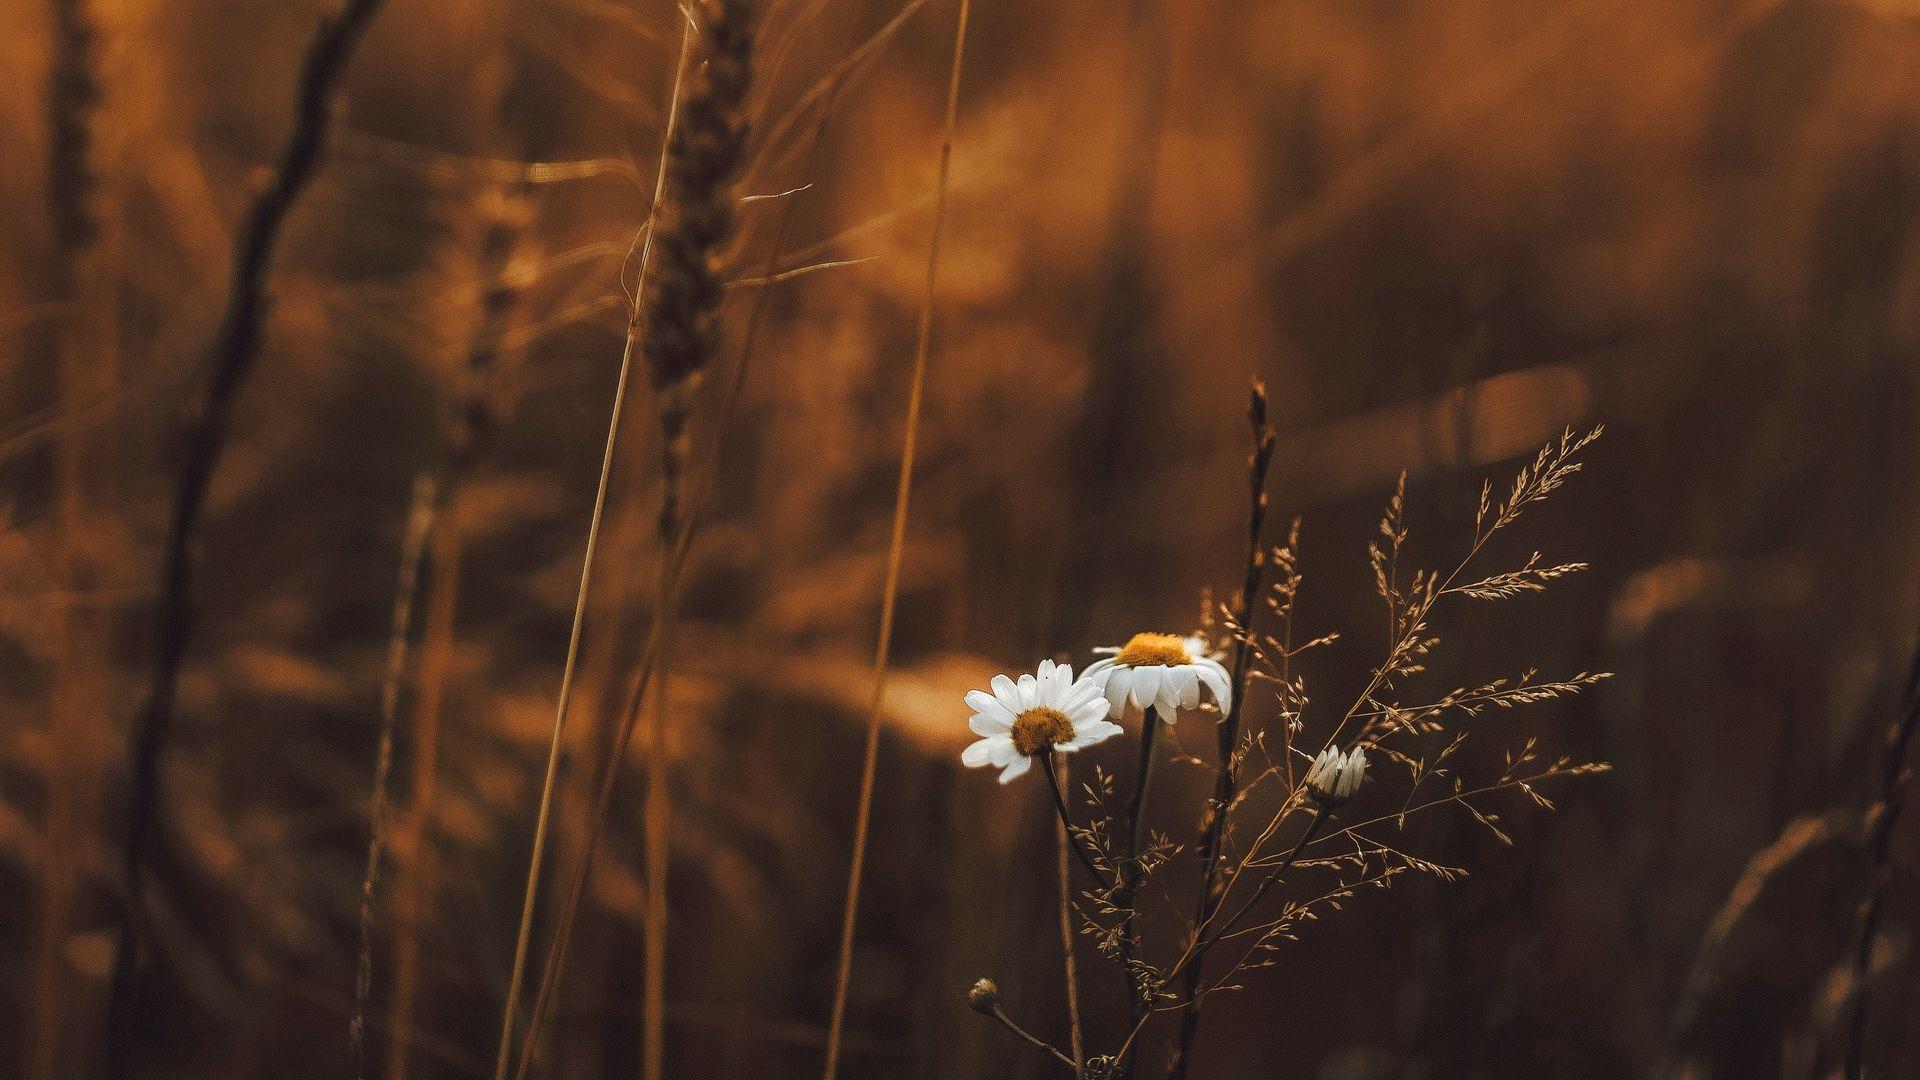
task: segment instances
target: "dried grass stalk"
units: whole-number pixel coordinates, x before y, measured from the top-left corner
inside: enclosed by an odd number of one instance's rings
[[[690,447],[688,431],[693,396],[713,363],[718,346],[718,319],[725,288],[720,263],[735,226],[735,184],[744,162],[747,130],[744,108],[752,74],[753,6],[745,0],[704,0],[690,10],[697,34],[698,67],[681,104],[680,122],[668,140],[663,163],[664,186],[648,239],[653,268],[638,297],[642,353],[655,396],[662,437],[662,500],[657,528],[661,552],[657,701],[649,724],[644,831],[646,898],[643,925],[643,1076],[656,1080],[664,1074],[667,883],[670,859],[667,734],[673,611],[665,600],[675,589],[674,547],[680,532],[682,479]]]
[[[96,74],[96,29],[86,0],[53,0],[52,58],[46,93],[49,137],[46,193],[56,241],[54,280],[64,312],[57,361],[61,411],[66,419],[53,446],[57,489],[55,564],[59,590],[52,625],[57,672],[52,714],[55,733],[44,775],[45,798],[42,880],[33,975],[33,1029],[26,1074],[36,1080],[50,1080],[60,1074],[70,912],[79,883],[74,852],[89,834],[98,784],[95,754],[106,676],[99,650],[102,630],[78,597],[94,579],[96,560],[89,557],[90,516],[88,490],[101,456],[78,420],[95,402],[112,395],[113,363],[111,336],[99,326],[102,312],[88,309],[104,290],[82,285],[99,233],[94,196],[93,127],[100,91]]]
[[[883,698],[888,665],[928,357],[931,350],[938,267],[950,185],[952,152],[971,1],[960,0],[955,28],[933,214],[901,462],[898,478],[874,666],[874,688],[869,710],[854,833],[837,960],[835,990],[830,1012],[823,1080],[834,1080],[844,1036],[845,1013],[852,972],[852,955],[876,775]]]

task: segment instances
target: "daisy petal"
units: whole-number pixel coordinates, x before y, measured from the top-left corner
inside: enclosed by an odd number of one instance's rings
[[[990,683],[994,696],[1008,710],[1010,715],[1016,715],[1023,710],[1016,685],[1012,679],[1003,674],[996,674]]]
[[[1159,665],[1134,669],[1134,678],[1130,691],[1130,697],[1133,703],[1143,709],[1155,705],[1159,695],[1161,682],[1165,669]]]
[[[1032,758],[1022,755],[1005,767],[999,777],[999,783],[1006,784],[1029,771],[1032,764]]]
[[[1156,703],[1158,713],[1166,723],[1171,724],[1177,723],[1180,711],[1180,705],[1177,691],[1169,678],[1163,682],[1160,695]]]
[[[991,753],[995,740],[991,738],[985,738],[971,744],[964,749],[962,755],[963,764],[970,768],[976,768],[988,765],[991,760]]]
[[[1104,695],[1102,686],[1094,680],[1083,678],[1071,686],[1062,696],[1056,706],[1061,711],[1070,714],[1087,703],[1102,699]]]
[[[1107,680],[1105,694],[1110,706],[1110,715],[1119,716],[1123,714],[1128,704],[1130,690],[1136,672],[1130,668],[1116,668]]]
[[[1096,697],[1069,711],[1064,710],[1073,724],[1077,727],[1082,724],[1097,721],[1103,721],[1110,715],[1110,707],[1104,699]]]
[[[978,736],[989,737],[999,735],[1006,735],[1010,732],[1012,724],[996,716],[989,714],[980,713],[969,717],[969,729]]]
[[[1180,708],[1193,708],[1199,704],[1199,687],[1197,669],[1191,665],[1175,670],[1177,688],[1178,704]]]
[[[1008,709],[993,695],[984,691],[973,690],[968,692],[965,699],[966,704],[976,712],[998,719],[1010,725],[1015,720],[1015,713]]]
[[[1071,741],[1063,746],[1064,749],[1077,750],[1093,746],[1122,733],[1123,729],[1119,725],[1103,720],[1097,720],[1090,723],[1075,725],[1075,736]]]
[[[1200,681],[1204,683],[1223,712],[1231,709],[1232,699],[1232,691],[1227,673],[1219,663],[1210,661],[1203,661],[1195,665],[1195,671]]]
[[[996,737],[992,739],[993,744],[990,748],[990,763],[997,767],[1003,767],[1022,756],[1009,737]]]

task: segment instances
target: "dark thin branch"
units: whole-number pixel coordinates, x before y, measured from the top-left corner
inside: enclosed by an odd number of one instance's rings
[[[139,1018],[137,978],[147,902],[142,872],[159,813],[161,761],[170,739],[179,673],[194,625],[191,598],[198,553],[198,528],[211,481],[229,438],[233,405],[255,365],[268,304],[267,281],[274,251],[290,211],[318,167],[331,124],[334,100],[349,60],[381,0],[348,0],[338,15],[322,19],[303,57],[298,78],[294,124],[270,183],[256,198],[239,227],[226,307],[209,354],[210,380],[198,412],[189,425],[165,548],[147,704],[134,725],[130,741],[132,784],[122,870],[125,891],[107,1017],[106,1077],[121,1080],[130,1074]]]
[[[1911,773],[1905,764],[1916,729],[1920,729],[1920,647],[1915,649],[1900,714],[1889,729],[1878,803],[1869,811],[1872,872],[1860,910],[1853,962],[1853,998],[1844,1071],[1845,1080],[1862,1080],[1864,1065],[1872,954],[1891,874],[1893,833],[1904,805]]]
[[[1216,730],[1220,766],[1201,844],[1202,874],[1194,925],[1201,928],[1211,920],[1221,900],[1217,887],[1220,849],[1224,838],[1227,812],[1235,797],[1238,769],[1236,761],[1241,717],[1247,695],[1247,678],[1254,650],[1252,620],[1263,579],[1266,562],[1262,536],[1267,505],[1266,480],[1276,443],[1275,431],[1267,422],[1267,394],[1262,382],[1254,380],[1248,416],[1254,440],[1248,463],[1249,495],[1248,554],[1238,607],[1234,616],[1236,633],[1232,673],[1233,700]],[[1200,1023],[1202,965],[1196,962],[1186,971],[1185,998],[1175,1056],[1169,1071],[1169,1080],[1186,1080],[1191,1049]]]

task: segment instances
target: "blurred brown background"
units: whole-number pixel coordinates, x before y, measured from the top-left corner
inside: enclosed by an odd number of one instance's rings
[[[1363,549],[1398,470],[1409,470],[1415,558],[1438,563],[1470,538],[1477,490],[1568,425],[1607,424],[1583,474],[1507,543],[1595,567],[1549,595],[1452,616],[1429,681],[1442,689],[1524,669],[1619,672],[1592,696],[1493,719],[1557,752],[1611,760],[1615,772],[1558,789],[1559,813],[1512,812],[1513,849],[1455,819],[1429,819],[1410,842],[1473,875],[1364,893],[1210,1010],[1196,1076],[1811,1078],[1834,1069],[1834,989],[1867,870],[1852,827],[1785,861],[1702,965],[1710,925],[1751,859],[1800,817],[1867,806],[1920,612],[1920,9],[1908,0],[1263,0],[978,2],[969,47],[844,1076],[1050,1076],[1055,1067],[963,1009],[966,983],[993,974],[1017,1014],[1060,1034],[1051,834],[1041,789],[958,769],[969,686],[1148,628],[1184,629],[1240,572],[1248,379],[1267,381],[1280,434],[1274,515],[1305,518],[1303,627],[1347,635],[1306,669],[1316,701],[1345,701],[1382,645]],[[418,925],[382,915],[374,1034],[381,1076],[487,1076],[623,321],[623,259],[647,208],[677,23],[664,1],[388,2],[356,58],[327,167],[297,209],[275,269],[272,325],[215,487],[153,893],[162,1006],[142,1018],[153,1077],[342,1077],[378,703],[411,489],[464,441],[451,653],[409,683],[401,712],[393,896],[420,896]],[[124,732],[141,699],[158,553],[182,417],[200,393],[236,218],[287,129],[293,66],[321,4],[97,0],[91,186],[47,177],[53,2],[11,0],[0,9],[0,380],[0,1075],[87,1077],[96,1067],[125,798]],[[778,284],[688,583],[674,683],[668,1070],[671,1076],[815,1076],[821,1057],[953,26],[946,0],[916,11],[838,96],[815,158],[804,94],[901,9],[871,0],[777,1],[764,14],[750,194],[800,191],[785,265],[857,259]],[[563,777],[558,848],[571,851],[653,600],[657,449],[642,390],[618,466]],[[589,903],[552,1058],[556,1077],[636,1075],[641,882],[637,753]],[[1918,1076],[1913,828],[1901,830],[1875,990],[1873,1076]],[[417,949],[417,1034],[387,1058],[400,933]],[[441,696],[427,816],[412,840],[424,681]],[[757,276],[781,199],[744,203],[739,276]],[[1185,834],[1205,778],[1189,768],[1161,824]],[[1090,1009],[1113,1009],[1117,976],[1086,954]],[[98,235],[58,239],[54,215],[79,199]],[[749,283],[733,290],[724,365],[736,363]]]

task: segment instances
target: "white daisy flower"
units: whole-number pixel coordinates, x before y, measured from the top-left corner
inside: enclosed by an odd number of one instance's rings
[[[1197,635],[1183,638],[1165,633],[1142,633],[1134,635],[1123,647],[1095,649],[1113,656],[1094,662],[1084,675],[1099,682],[1113,717],[1120,717],[1130,705],[1138,709],[1156,708],[1160,719],[1169,724],[1176,722],[1178,710],[1197,707],[1203,686],[1223,712],[1231,709],[1232,689],[1229,672],[1207,648],[1205,640]]]
[[[1107,720],[1108,708],[1099,684],[1085,676],[1076,681],[1070,666],[1042,660],[1035,675],[1023,674],[1017,683],[1005,675],[996,675],[991,682],[992,691],[970,690],[964,699],[974,711],[968,725],[981,739],[967,747],[961,756],[966,767],[1001,767],[1000,783],[1005,784],[1029,771],[1034,755],[1056,751],[1075,752],[1122,733],[1121,727]]]
[[[1330,809],[1345,803],[1356,793],[1364,777],[1366,766],[1364,750],[1358,746],[1345,753],[1330,745],[1315,759],[1304,779],[1312,797],[1325,808]]]

